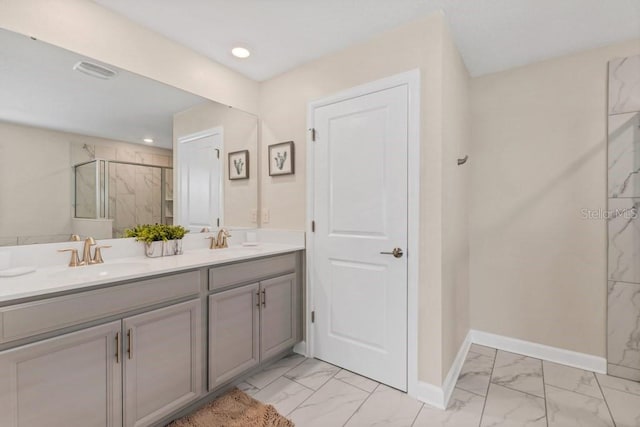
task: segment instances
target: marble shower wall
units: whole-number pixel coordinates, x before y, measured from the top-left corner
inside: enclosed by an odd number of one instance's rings
[[[609,115],[631,112],[636,112],[640,111],[640,54],[636,56],[611,60],[609,63]]]
[[[109,207],[108,218],[113,219],[113,238],[122,237],[125,229],[130,228],[138,224],[159,223],[163,220],[161,213],[165,203],[162,199],[161,177],[162,169],[154,166],[172,167],[172,154],[170,150],[159,149],[135,144],[119,143],[102,146],[98,145],[77,144],[72,147],[72,160],[76,163],[98,158],[108,160],[115,160],[149,165],[149,167],[136,165],[109,163],[108,186]],[[78,200],[80,208],[84,209],[82,193]],[[95,212],[95,199],[93,199],[94,207]]]
[[[613,60],[609,63],[608,169],[608,200],[609,204],[608,233],[609,238],[608,261],[608,373],[640,382],[640,55],[632,57]]]

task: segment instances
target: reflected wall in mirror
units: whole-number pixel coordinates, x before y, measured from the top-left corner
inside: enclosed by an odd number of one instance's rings
[[[226,158],[228,152],[247,150],[254,160],[257,153],[257,117],[184,91],[13,32],[0,29],[0,246],[65,241],[71,234],[92,235],[98,238],[121,237],[124,229],[143,223],[172,223],[180,203],[180,187],[175,186],[174,150],[180,138],[217,129],[222,139],[219,174],[220,189],[216,201],[221,212],[219,216],[202,219],[213,229],[219,224],[229,227],[256,227],[253,214],[257,207],[257,172],[251,171],[249,180],[229,181]],[[192,197],[204,197],[209,188],[192,188]]]
[[[229,180],[229,164],[227,160],[228,154],[242,150],[248,150],[249,167],[257,164],[257,122],[254,116],[238,111],[217,103],[204,103],[177,114],[174,118],[174,145],[177,156],[176,166],[177,184],[180,189],[175,206],[179,222],[193,232],[205,227],[216,228],[218,223],[230,226],[255,227],[257,219],[257,171],[249,172],[249,179],[241,180]],[[200,148],[209,146],[217,152],[208,159],[206,154],[198,155]],[[206,187],[207,183],[213,189],[209,193],[215,199],[209,201],[200,189]],[[218,190],[223,194],[223,203],[217,203],[215,195]],[[196,192],[200,197],[190,197],[194,183]]]

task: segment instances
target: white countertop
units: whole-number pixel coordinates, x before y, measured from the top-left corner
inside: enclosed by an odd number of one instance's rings
[[[72,268],[65,266],[59,266],[38,268],[35,272],[16,277],[0,277],[0,301],[3,305],[14,300],[42,296],[63,291],[76,290],[84,290],[99,285],[135,279],[140,279],[150,276],[169,273],[261,257],[296,251],[305,249],[303,245],[276,243],[262,243],[254,247],[234,246],[224,249],[195,249],[187,250],[181,255],[152,258],[140,256],[118,258],[111,261],[107,260],[102,264]]]

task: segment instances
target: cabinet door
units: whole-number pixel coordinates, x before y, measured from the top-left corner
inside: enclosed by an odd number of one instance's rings
[[[253,284],[209,296],[209,390],[215,389],[216,387],[259,363],[259,301],[258,296],[259,284]]]
[[[261,282],[261,308],[260,331],[260,359],[263,360],[276,355],[296,344],[296,274],[289,274]]]
[[[124,319],[123,324],[125,333],[124,338],[125,347],[124,360],[124,414],[125,426],[130,427],[147,426],[185,405],[199,396],[201,388],[202,363],[201,358],[201,306],[199,300],[193,300]]]
[[[122,426],[122,407],[121,360],[117,360],[117,338],[122,324],[118,321],[34,343],[0,353],[0,426],[5,427],[62,427],[78,425],[89,427]]]

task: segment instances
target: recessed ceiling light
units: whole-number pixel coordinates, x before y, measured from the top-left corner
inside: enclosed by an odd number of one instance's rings
[[[231,52],[235,57],[245,59],[243,58],[248,58],[251,54],[249,50],[243,47],[234,47],[231,51]]]
[[[151,144],[155,141],[151,138],[144,138],[143,141],[144,142],[148,144]]]

